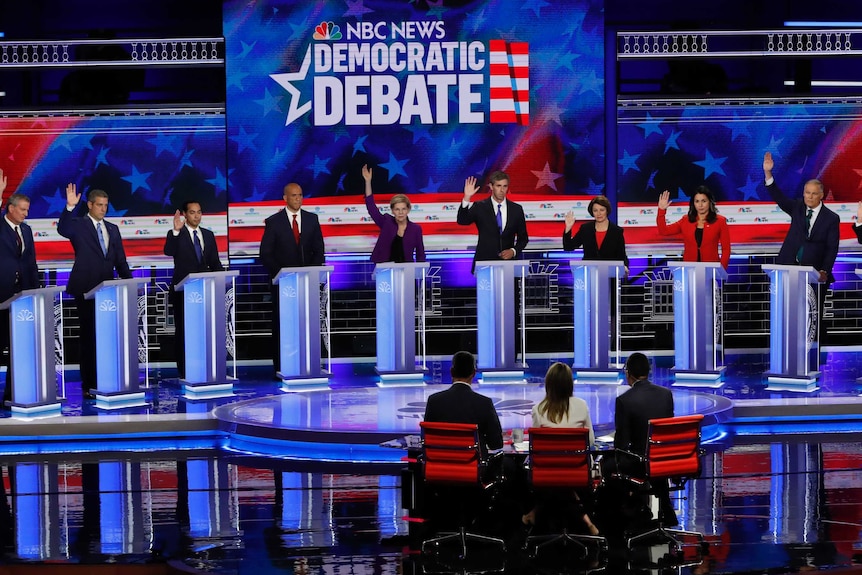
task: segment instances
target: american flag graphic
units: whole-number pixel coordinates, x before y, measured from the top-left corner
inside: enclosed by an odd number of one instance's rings
[[[514,42],[508,43],[502,40],[490,40],[490,98],[491,102],[490,123],[517,123],[523,125],[529,125],[529,48],[527,42]]]

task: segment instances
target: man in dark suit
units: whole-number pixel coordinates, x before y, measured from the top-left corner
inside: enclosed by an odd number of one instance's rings
[[[286,207],[266,219],[264,231],[260,247],[260,260],[267,271],[271,281],[283,267],[323,266],[325,259],[323,238],[317,214],[301,209],[303,199],[302,188],[297,183],[289,183],[284,188],[283,195]],[[280,333],[279,322],[279,302],[277,286],[270,285],[273,309],[272,318],[272,332],[275,336]],[[275,372],[280,371],[280,348],[278,337],[274,337],[272,354]]]
[[[38,288],[39,282],[32,231],[24,221],[29,211],[30,201],[27,196],[15,193],[8,198],[6,205],[5,224],[0,224],[0,282],[0,302],[7,300],[22,290]],[[2,363],[6,368],[6,379],[3,398],[4,402],[12,400],[12,392],[13,382],[11,370],[10,331],[10,313],[7,309],[0,311],[0,352]],[[0,197],[5,190],[7,183],[7,178],[0,169]]]
[[[483,453],[503,447],[502,431],[498,416],[491,399],[472,390],[471,385],[476,372],[475,358],[470,352],[460,351],[453,355],[450,371],[453,382],[448,389],[432,394],[427,401],[424,419],[429,422],[464,423],[477,424]]]
[[[824,192],[823,184],[817,179],[808,180],[804,186],[802,200],[787,198],[782,194],[773,177],[774,161],[770,152],[765,152],[763,166],[766,186],[770,195],[780,208],[791,217],[791,223],[778,255],[776,263],[780,264],[810,266],[819,271],[821,283],[829,284],[834,281],[832,270],[839,248],[839,233],[840,217],[822,203]]]
[[[95,397],[89,390],[97,388],[96,373],[95,323],[95,299],[84,299],[84,294],[104,281],[114,279],[115,270],[118,277],[124,279],[132,278],[119,229],[116,225],[104,220],[108,207],[108,193],[99,189],[90,189],[87,198],[88,213],[80,217],[75,211],[81,198],[74,183],[69,183],[66,189],[67,206],[60,216],[57,228],[59,234],[71,241],[75,256],[74,264],[70,273],[66,291],[75,298],[80,323],[79,340],[79,360],[83,394],[86,399]]]
[[[164,248],[164,254],[173,257],[174,267],[170,290],[170,298],[173,310],[175,333],[175,352],[179,379],[185,378],[184,292],[178,292],[173,288],[191,273],[220,271],[224,269],[220,260],[215,237],[211,230],[200,227],[202,216],[202,209],[200,203],[195,201],[186,201],[182,206],[182,210],[177,210],[173,219],[173,229],[167,233]]]
[[[496,171],[489,177],[490,198],[470,204],[471,199],[480,190],[476,178],[471,176],[465,181],[464,196],[457,214],[457,223],[461,225],[477,225],[478,237],[473,263],[474,271],[476,261],[509,260],[520,256],[529,241],[523,207],[507,199],[509,187],[509,176],[501,171]]]

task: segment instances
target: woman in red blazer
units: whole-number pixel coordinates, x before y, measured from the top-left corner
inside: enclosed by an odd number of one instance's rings
[[[666,224],[666,212],[670,202],[668,190],[662,193],[659,200],[656,221],[659,235],[681,235],[684,243],[683,261],[721,262],[722,266],[727,269],[730,257],[730,235],[726,219],[717,212],[712,192],[703,184],[696,189],[690,200],[688,214],[673,224]],[[721,254],[719,258],[719,243],[721,247]]]

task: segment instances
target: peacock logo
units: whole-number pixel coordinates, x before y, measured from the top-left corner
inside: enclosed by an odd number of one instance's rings
[[[323,21],[314,28],[313,40],[338,40],[342,39],[342,34],[339,26],[331,21]]]

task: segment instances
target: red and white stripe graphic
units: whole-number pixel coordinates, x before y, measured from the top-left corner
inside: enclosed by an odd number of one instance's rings
[[[490,123],[517,123],[523,125],[529,124],[529,48],[527,42],[513,42],[508,44],[502,40],[491,40],[489,44],[490,62]]]

